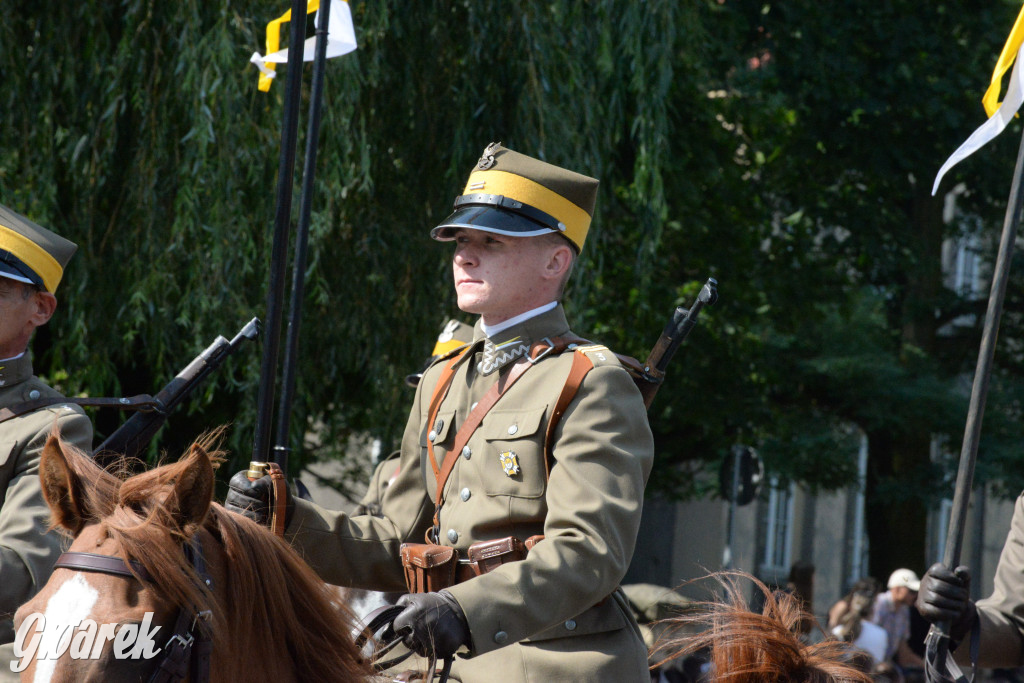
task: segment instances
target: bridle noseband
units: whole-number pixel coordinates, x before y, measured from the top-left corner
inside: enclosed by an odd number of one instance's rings
[[[172,632],[162,649],[162,654],[148,683],[170,683],[188,678],[193,683],[208,683],[210,676],[210,658],[212,651],[212,641],[209,624],[211,612],[189,609],[179,608]],[[87,571],[136,579],[148,583],[155,583],[143,565],[135,561],[126,562],[119,557],[83,552],[70,551],[62,554],[53,567],[79,571]],[[185,556],[207,587],[212,587],[212,580],[208,574],[199,538],[195,537],[191,542],[184,545]]]

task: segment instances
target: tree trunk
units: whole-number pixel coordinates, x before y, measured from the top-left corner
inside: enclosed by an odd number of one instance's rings
[[[930,465],[932,435],[926,432],[906,431],[897,425],[883,430],[868,430],[870,453],[866,495],[866,526],[869,539],[871,574],[884,582],[895,568],[905,567],[921,573],[931,560],[926,555],[928,500],[921,492],[910,489],[905,482],[915,480],[914,475]],[[902,330],[900,356],[906,364],[909,348],[931,357],[936,347],[937,319],[935,314],[942,289],[942,246],[944,231],[942,199],[920,194],[913,196],[907,208],[909,230],[905,236],[905,245],[916,257],[908,269],[901,297],[903,305],[898,311],[899,318],[891,327]]]

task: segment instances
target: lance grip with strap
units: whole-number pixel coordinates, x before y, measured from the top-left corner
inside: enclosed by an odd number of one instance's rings
[[[275,535],[283,538],[286,522],[287,484],[284,473],[279,464],[273,461],[265,462],[251,461],[246,476],[251,481],[255,481],[269,475],[271,482],[271,499],[269,503],[270,515],[269,526]]]

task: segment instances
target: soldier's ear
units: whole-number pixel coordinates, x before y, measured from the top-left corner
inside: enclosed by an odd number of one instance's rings
[[[55,295],[47,291],[37,291],[33,293],[33,303],[34,307],[31,318],[31,322],[37,327],[44,325],[50,320],[57,306],[57,301]]]
[[[571,267],[575,256],[572,248],[567,243],[554,246],[549,253],[547,262],[545,266],[545,276],[552,279],[559,279],[563,278]]]

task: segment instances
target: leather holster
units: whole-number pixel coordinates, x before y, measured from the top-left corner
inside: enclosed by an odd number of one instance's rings
[[[436,592],[455,584],[455,574],[458,561],[457,551],[451,547],[432,544],[403,543],[400,549],[401,557],[407,588],[410,593],[419,593]]]

